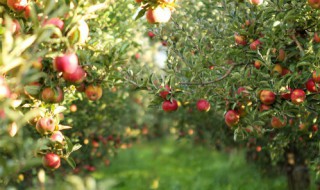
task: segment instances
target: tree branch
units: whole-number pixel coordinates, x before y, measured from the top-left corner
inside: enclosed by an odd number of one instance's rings
[[[304,55],[304,50],[302,46],[298,40],[297,39],[295,34],[294,34],[291,36],[294,41],[295,42],[297,46],[300,51],[301,54]]]
[[[200,82],[193,82],[195,83],[189,82],[182,82],[178,83],[181,85],[185,85],[189,86],[194,85],[200,85],[202,86],[207,85],[218,82],[224,79],[230,75],[233,69],[237,66],[244,65],[242,64],[235,64],[231,66],[223,76],[212,81]]]

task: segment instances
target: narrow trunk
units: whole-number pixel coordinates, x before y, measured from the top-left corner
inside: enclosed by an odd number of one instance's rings
[[[310,176],[308,167],[304,164],[304,159],[300,157],[298,153],[296,148],[294,148],[286,152],[286,166],[287,174],[288,186],[288,190],[309,190],[310,188]]]

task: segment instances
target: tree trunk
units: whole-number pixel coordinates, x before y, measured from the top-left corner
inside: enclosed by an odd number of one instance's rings
[[[308,167],[304,164],[304,159],[300,158],[298,153],[296,149],[287,152],[286,153],[286,166],[287,172],[288,186],[288,190],[309,190],[310,188],[310,176]]]

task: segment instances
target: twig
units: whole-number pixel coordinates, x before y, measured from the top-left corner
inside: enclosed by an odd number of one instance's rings
[[[218,82],[222,80],[228,76],[229,76],[233,69],[237,66],[244,65],[242,64],[235,64],[231,66],[223,76],[212,81],[202,82],[193,82],[195,83],[189,82],[181,82],[178,84],[183,85],[200,85],[202,86],[207,85]]]
[[[304,50],[302,46],[298,40],[297,39],[295,34],[294,34],[291,36],[294,41],[295,42],[297,46],[300,51],[301,54],[304,55]]]

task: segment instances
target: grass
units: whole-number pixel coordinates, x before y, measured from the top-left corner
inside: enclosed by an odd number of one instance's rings
[[[151,189],[168,190],[262,190],[286,189],[286,181],[285,176],[275,176],[272,178],[263,177],[255,167],[254,165],[247,164],[244,158],[243,152],[234,152],[229,154],[213,151],[201,146],[194,146],[185,141],[155,141],[146,143],[134,145],[132,149],[121,150],[117,158],[112,161],[110,166],[106,168],[102,168],[94,173],[94,177],[100,180],[99,185],[101,189],[119,190],[147,190]]]

